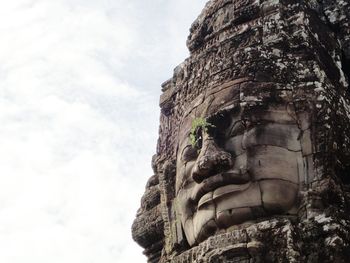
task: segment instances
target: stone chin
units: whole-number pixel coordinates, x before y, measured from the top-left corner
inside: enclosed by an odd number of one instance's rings
[[[188,243],[192,246],[201,242],[219,231],[223,231],[233,226],[249,222],[255,221],[260,218],[269,217],[276,215],[287,215],[294,214],[296,210],[296,206],[298,195],[298,185],[294,183],[277,179],[268,179],[255,182],[250,182],[239,185],[226,185],[209,192],[200,199],[197,205],[196,211],[191,218],[182,218],[182,223]]]

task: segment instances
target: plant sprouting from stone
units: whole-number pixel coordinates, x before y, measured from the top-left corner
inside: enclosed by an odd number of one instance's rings
[[[201,148],[202,133],[204,132],[208,132],[208,128],[214,128],[215,126],[208,122],[205,118],[199,117],[200,118],[195,118],[192,122],[191,130],[190,133],[189,138],[190,136],[190,142],[193,148]]]

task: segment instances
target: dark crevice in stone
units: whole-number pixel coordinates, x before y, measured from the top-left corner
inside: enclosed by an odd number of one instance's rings
[[[341,169],[337,169],[336,172],[337,176],[339,177],[343,184],[348,185],[350,185],[350,165],[348,166],[347,166]]]
[[[350,79],[350,57],[347,58],[344,52],[342,52],[342,57],[341,61],[342,69],[349,83]],[[350,96],[350,87],[348,87],[347,91],[347,95]]]

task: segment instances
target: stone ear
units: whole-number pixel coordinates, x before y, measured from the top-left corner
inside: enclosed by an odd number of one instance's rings
[[[163,181],[163,185],[160,186],[163,187],[164,187],[165,193],[164,191],[164,196],[167,202],[168,202],[174,198],[175,196],[175,190],[176,170],[176,161],[174,160],[168,160],[164,163],[163,168],[163,175],[162,177]]]
[[[161,170],[159,174],[159,181],[161,200],[161,212],[164,223],[164,241],[165,245],[164,248],[166,254],[171,254],[176,246],[177,242],[177,225],[175,211],[175,205],[174,201],[175,195],[176,166],[175,160],[166,160],[161,166]]]

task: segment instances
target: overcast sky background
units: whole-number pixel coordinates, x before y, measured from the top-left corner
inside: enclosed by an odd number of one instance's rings
[[[141,249],[131,239],[131,226],[148,178],[152,175],[151,158],[155,151],[158,129],[160,84],[172,76],[173,68],[189,56],[185,44],[189,28],[205,4],[205,0],[0,0],[0,235],[0,263],[85,263],[146,262]]]

